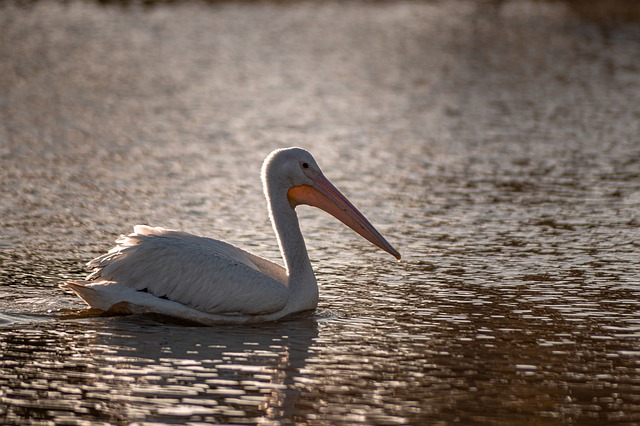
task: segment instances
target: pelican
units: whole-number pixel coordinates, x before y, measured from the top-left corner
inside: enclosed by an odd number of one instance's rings
[[[303,149],[294,147],[276,150],[269,154],[263,163],[261,175],[270,218],[284,262],[284,267],[226,242],[169,229],[140,225],[134,226],[134,232],[116,240],[117,246],[86,264],[94,270],[86,279],[66,282],[62,287],[73,291],[90,306],[99,310],[123,313],[158,313],[182,319],[206,324],[237,323],[252,323],[274,321],[299,312],[315,310],[318,303],[318,286],[307,252],[295,208],[303,204],[317,207],[334,216],[370,242],[400,260],[401,256],[372,225],[324,175],[312,155]]]

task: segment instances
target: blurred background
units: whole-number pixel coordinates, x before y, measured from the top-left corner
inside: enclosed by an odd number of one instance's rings
[[[0,421],[9,424],[63,421],[124,424],[135,421],[321,423],[605,424],[640,421],[639,219],[640,193],[640,2],[631,0],[275,1],[41,1],[0,1],[0,325]],[[259,174],[262,159],[275,148],[294,145],[311,150],[326,174],[404,255],[401,264],[375,250],[322,212],[300,207],[301,224],[320,286],[320,309],[312,321],[257,328],[207,330],[158,323],[147,319],[67,318],[85,309],[80,300],[56,287],[62,281],[86,275],[84,263],[111,247],[115,238],[140,223],[179,229],[226,240],[276,261],[280,257],[266,212]]]

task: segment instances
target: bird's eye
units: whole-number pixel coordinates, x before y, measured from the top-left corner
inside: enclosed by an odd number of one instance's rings
[[[309,168],[309,164],[307,162],[303,162],[305,163],[302,163],[302,167],[305,169],[308,169]]]

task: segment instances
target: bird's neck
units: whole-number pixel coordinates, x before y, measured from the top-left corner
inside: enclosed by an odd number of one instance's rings
[[[318,291],[316,279],[310,262],[296,212],[289,202],[286,191],[275,190],[267,184],[266,189],[269,212],[273,227],[277,237],[280,250],[286,267],[288,278],[288,284],[294,299],[301,299],[292,301],[299,306],[297,310],[312,309],[316,307],[318,298]]]

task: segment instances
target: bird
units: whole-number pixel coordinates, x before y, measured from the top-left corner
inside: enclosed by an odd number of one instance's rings
[[[310,205],[326,211],[376,246],[390,254],[400,261],[401,255],[376,229],[364,216],[324,175],[313,156],[301,147],[280,148],[270,153],[262,164],[261,177],[271,223],[276,235],[284,266],[278,264],[224,241],[174,230],[137,224],[132,233],[120,236],[111,250],[86,264],[92,271],[85,279],[67,281],[60,286],[72,291],[91,307],[100,311],[124,314],[153,313],[207,325],[257,323],[275,321],[298,313],[316,310],[319,299],[319,289],[299,224],[296,207],[300,205]]]

